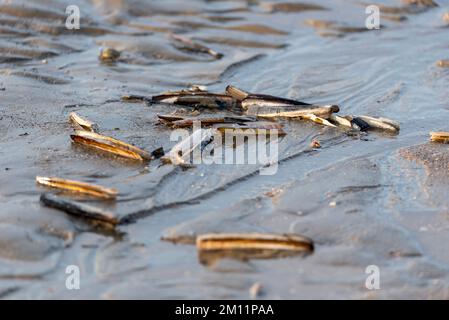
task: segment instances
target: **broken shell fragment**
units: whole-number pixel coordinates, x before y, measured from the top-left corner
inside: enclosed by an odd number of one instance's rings
[[[77,181],[63,179],[55,177],[45,177],[37,176],[36,181],[38,184],[58,189],[70,191],[87,195],[99,198],[108,199],[115,199],[118,193],[117,189],[108,188]]]
[[[445,68],[449,68],[449,59],[445,59],[447,60],[440,60],[437,62],[437,66],[440,67]]]
[[[77,130],[71,137],[74,142],[103,151],[107,152],[126,158],[140,161],[147,160],[151,160],[153,155],[143,150],[131,145],[116,139],[91,132],[85,131]]]
[[[314,139],[314,141],[313,139],[310,145],[312,148],[321,148],[321,145],[319,141]]]
[[[335,125],[331,123],[327,120],[316,116],[317,115],[311,114],[307,114],[302,116],[299,118],[312,121],[316,123],[332,127],[336,127]]]
[[[208,91],[208,87],[204,85],[199,85],[196,84],[192,85],[189,89],[189,91],[194,92],[206,92]]]
[[[189,89],[184,89],[172,91],[168,91],[162,92],[159,96],[169,95],[173,96],[178,95],[195,94],[204,93],[208,93],[208,90],[206,86],[198,85],[193,85],[188,88]]]
[[[185,50],[193,52],[207,54],[211,56],[216,59],[221,59],[223,56],[223,54],[217,52],[212,49],[205,46],[196,42],[195,42],[191,39],[183,36],[172,34],[171,36],[173,40],[177,41],[180,45],[177,47],[181,50]]]
[[[313,252],[314,248],[312,240],[308,238],[299,235],[289,234],[282,235],[276,234],[248,233],[246,234],[207,234],[199,235],[196,240],[196,244],[201,262],[207,264],[220,258],[229,257],[243,260],[252,259],[265,259],[283,257]]]
[[[71,112],[69,115],[69,120],[75,128],[76,129],[80,129],[92,132],[97,132],[98,130],[98,126],[94,123],[81,117],[77,114],[75,112]]]
[[[120,51],[116,50],[112,48],[105,48],[101,50],[100,55],[99,57],[100,61],[108,63],[116,62],[120,57],[121,54]]]
[[[227,94],[233,97],[237,100],[241,101],[247,98],[247,97],[251,94],[247,92],[235,87],[231,85],[228,85],[225,90]]]
[[[449,143],[449,132],[430,132],[431,140],[431,141],[443,143]]]
[[[256,281],[249,289],[249,294],[251,299],[255,299],[259,297],[259,296],[263,294],[263,287],[261,283],[257,282]]]
[[[195,149],[204,147],[213,140],[214,129],[198,129],[189,136],[177,144],[172,148],[170,152],[161,158],[165,163],[170,163],[174,165],[188,165],[190,162],[190,157]]]
[[[67,214],[91,220],[94,220],[106,223],[114,226],[118,224],[119,222],[118,218],[112,213],[93,206],[78,202],[70,200],[65,199],[61,197],[51,194],[45,193],[41,195],[40,200],[45,206],[51,207],[66,212]]]

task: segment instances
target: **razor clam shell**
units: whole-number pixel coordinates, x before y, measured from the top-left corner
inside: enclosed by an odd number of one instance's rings
[[[169,115],[165,115],[157,114],[157,117],[164,123],[171,123],[177,121],[181,121],[186,119],[186,117],[177,116]]]
[[[76,143],[92,148],[96,149],[125,158],[139,161],[143,161],[141,156],[134,152],[117,147],[104,142],[99,142],[95,140],[89,139],[75,135],[71,135],[72,140]]]
[[[237,100],[242,101],[242,107],[245,109],[252,105],[256,105],[268,107],[283,107],[303,105],[303,106],[311,104],[295,100],[284,98],[263,94],[256,94],[250,93],[233,86],[229,85],[226,88],[226,94],[227,94],[233,97]]]
[[[213,250],[275,250],[290,251],[311,252],[314,250],[313,241],[310,239],[299,235],[287,234],[283,235],[277,234],[251,233],[243,234],[234,234],[207,234],[199,235],[196,240],[196,245],[198,250],[206,251]]]
[[[220,94],[216,94],[200,92],[186,92],[188,93],[176,94],[165,94],[152,97],[152,102],[166,103],[171,104],[194,107],[200,107],[218,109],[230,109],[234,108],[238,106],[237,101],[233,97],[226,95]]]
[[[51,207],[65,212],[70,215],[99,221],[108,223],[115,226],[119,223],[119,219],[112,213],[93,206],[78,202],[70,200],[65,199],[55,195],[45,193],[41,195],[40,200],[45,206]]]
[[[118,193],[116,189],[101,187],[103,186],[94,185],[82,182],[70,180],[54,177],[45,177],[37,176],[35,181],[39,184],[50,187],[63,190],[68,190],[73,192],[80,193],[92,196],[99,198],[108,199],[115,199]]]
[[[356,117],[349,117],[351,118],[350,122],[351,121],[352,128],[360,131],[364,131],[368,130],[372,128],[367,122],[360,118]]]
[[[274,108],[289,107],[294,108],[298,106],[310,106],[312,105],[304,102],[287,99],[266,95],[255,95],[251,94],[241,102],[242,108],[246,110],[252,106],[256,106],[268,108]]]
[[[80,129],[92,132],[97,132],[98,130],[98,126],[94,123],[88,120],[83,118],[76,113],[72,111],[69,115],[69,120],[77,129],[81,128]]]
[[[186,118],[179,120],[168,122],[171,127],[177,128],[181,128],[188,127],[192,126],[195,121],[201,123],[201,126],[207,126],[216,124],[237,123],[242,123],[253,122],[257,121],[257,117],[241,116],[225,116],[223,117],[215,117],[193,118]]]
[[[364,121],[373,128],[377,128],[378,129],[391,131],[395,132],[399,130],[399,124],[391,120],[384,118],[378,118],[367,116],[357,116],[357,118],[361,119]]]
[[[443,143],[449,143],[449,132],[430,132],[431,140],[431,141]]]
[[[196,148],[200,147],[205,143],[210,142],[212,138],[215,131],[214,129],[198,129],[185,139],[180,142],[173,147],[169,153],[162,157],[165,162],[170,163],[174,165],[184,165],[190,163],[186,159],[190,159],[190,155]]]
[[[267,259],[282,258],[300,255],[306,255],[314,251],[313,242],[309,239],[301,236],[293,235],[255,234],[205,234],[197,237],[196,244],[198,251],[198,258],[201,263],[209,266],[213,265],[219,260],[224,258],[245,261],[252,259]]]
[[[324,118],[329,118],[333,112],[338,112],[339,110],[338,106],[333,105],[325,106],[309,106],[302,108],[289,109],[269,108],[254,105],[250,106],[246,112],[247,115],[254,115],[258,117],[269,118],[294,118],[303,116],[311,114]]]
[[[262,134],[269,135],[273,134],[272,130],[275,130],[278,136],[285,136],[287,133],[283,129],[283,125],[279,123],[275,122],[263,121],[259,121],[255,122],[251,122],[242,124],[230,123],[232,124],[217,124],[212,127],[224,134],[239,135],[257,135]]]
[[[95,142],[97,145],[92,146],[100,149],[114,153],[119,155],[133,159],[139,160],[151,160],[153,155],[139,148],[129,144],[113,138],[95,133],[91,132],[77,130],[74,135],[71,136],[74,141],[78,138]],[[114,149],[120,149],[116,152],[114,152]],[[104,148],[102,149],[100,145],[104,145]],[[88,145],[90,143],[84,143]],[[138,157],[134,156],[138,154]],[[79,140],[75,142],[80,142]]]
[[[336,127],[335,125],[331,123],[327,120],[316,116],[317,115],[312,114],[309,114],[302,116],[299,118],[312,121],[316,123],[332,127]]]
[[[335,123],[341,126],[347,127],[352,128],[351,121],[343,117],[337,116],[339,115],[331,114],[329,118],[329,120],[330,120]]]
[[[228,123],[219,124],[215,125],[214,128],[219,129],[264,129],[268,130],[275,129],[282,129],[283,125],[277,122],[267,121],[258,121],[254,122],[250,122],[241,124],[239,123],[232,123],[226,124]]]

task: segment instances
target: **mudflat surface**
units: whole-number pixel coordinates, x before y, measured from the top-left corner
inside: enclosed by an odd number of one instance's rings
[[[366,17],[364,1],[316,1],[312,7],[295,1],[175,1],[112,0],[56,1],[0,1],[0,298],[80,298],[99,299],[130,298],[249,299],[249,289],[256,281],[264,287],[260,298],[281,299],[314,298],[412,298],[449,298],[449,145],[429,143],[429,131],[449,131],[449,69],[436,66],[438,60],[449,58],[448,28],[440,17],[449,9],[449,1],[438,0],[439,7],[410,6],[400,1],[376,1],[381,7],[381,29],[368,31],[364,26]],[[400,135],[374,133],[350,136],[341,130],[301,121],[282,121],[288,134],[279,143],[279,165],[276,175],[259,175],[257,165],[199,165],[187,171],[154,161],[146,165],[132,163],[72,145],[67,114],[75,111],[100,125],[101,132],[149,150],[162,146],[168,151],[175,143],[170,140],[171,129],[157,124],[156,114],[174,112],[179,107],[120,101],[124,94],[151,96],[163,91],[187,88],[193,84],[207,85],[210,91],[222,92],[228,83],[252,91],[317,103],[340,105],[341,114],[383,116],[401,123]],[[309,256],[242,262],[225,258],[210,266],[201,265],[194,245],[161,241],[161,237],[191,241],[196,235],[211,232],[294,232],[312,238],[316,251]],[[117,188],[121,193],[116,203],[91,202],[122,217],[133,216],[135,222],[119,227],[118,233],[101,230],[39,203],[40,194],[48,190],[35,185],[35,175],[64,177]],[[186,35],[224,55],[221,60],[181,49],[169,38],[170,33]],[[66,6],[77,4],[81,11],[81,30],[69,31],[64,27]],[[81,290],[69,291],[65,285],[67,264],[81,267]],[[365,288],[365,267],[376,264],[380,269],[380,290],[370,291]],[[118,64],[101,64],[98,59],[101,46],[123,51]],[[323,147],[311,151],[310,142],[317,138]],[[217,115],[212,111],[202,110],[202,115]]]

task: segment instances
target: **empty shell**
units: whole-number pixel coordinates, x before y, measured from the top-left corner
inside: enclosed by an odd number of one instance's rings
[[[131,145],[116,139],[91,132],[85,131],[77,130],[71,137],[74,142],[79,143],[86,146],[94,148],[117,155],[123,157],[140,161],[145,160],[151,160],[153,155],[143,150]]]
[[[45,177],[37,176],[36,181],[38,184],[54,188],[83,194],[99,198],[108,199],[115,199],[117,195],[118,191],[116,189],[108,188],[77,181],[63,179],[55,177]]]
[[[313,251],[313,244],[310,239],[302,236],[290,234],[281,235],[273,234],[247,233],[249,234],[206,234],[198,236],[196,242],[197,248],[200,250],[249,250],[253,249],[258,250],[271,250],[292,251],[309,252]]]
[[[430,132],[431,140],[431,141],[443,143],[449,143],[449,132]]]

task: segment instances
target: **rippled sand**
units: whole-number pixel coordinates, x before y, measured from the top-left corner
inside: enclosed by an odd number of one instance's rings
[[[438,65],[436,61],[449,59],[448,26],[442,17],[449,9],[449,0],[437,0],[438,7],[395,0],[375,2],[381,6],[381,30],[365,29],[365,1],[265,1],[99,0],[61,1],[0,1],[0,298],[79,298],[100,299],[131,298],[248,299],[254,282],[263,285],[262,299],[349,298],[383,299],[388,298],[449,298],[449,207],[448,146],[429,142],[428,131],[448,131],[449,94],[448,89],[449,69]],[[221,92],[230,83],[253,92],[265,93],[310,102],[340,105],[342,114],[383,116],[401,122],[401,131],[397,137],[374,132],[351,137],[340,130],[300,121],[282,121],[288,134],[279,144],[280,160],[278,171],[274,176],[260,176],[256,165],[200,165],[188,171],[154,161],[145,167],[72,145],[67,117],[73,110],[99,124],[102,132],[149,150],[162,146],[169,151],[171,130],[158,124],[156,114],[173,112],[179,107],[120,101],[124,94],[150,96],[165,91],[186,88],[193,84],[207,85],[211,91]],[[309,256],[244,262],[225,258],[210,266],[201,265],[193,241],[198,234],[213,232],[294,232],[312,238],[316,251]],[[39,195],[47,189],[35,185],[35,175],[63,177],[118,188],[121,193],[116,204],[91,203],[132,221],[115,232],[98,228],[39,204]],[[170,37],[173,33],[185,35],[224,55],[221,59],[186,50]],[[66,265],[79,265],[81,272],[81,291],[66,290]],[[81,30],[67,30],[65,9],[75,1],[81,11]],[[366,290],[366,266],[379,265],[381,290]],[[98,58],[102,46],[123,51],[117,64],[102,64]],[[318,138],[323,148],[311,150],[310,141]],[[183,243],[161,241],[161,237]],[[202,115],[217,114],[209,110]]]

